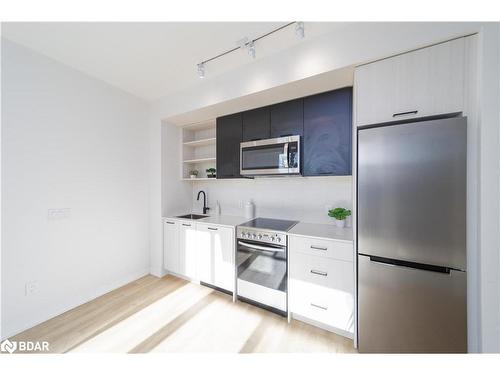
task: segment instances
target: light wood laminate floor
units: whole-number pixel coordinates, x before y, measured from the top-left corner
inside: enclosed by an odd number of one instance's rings
[[[327,352],[354,353],[353,342],[346,338],[294,320],[289,325],[285,318],[243,302],[233,303],[231,296],[197,284],[169,275],[162,278],[146,276],[14,336],[12,340],[49,341],[51,352],[59,353],[72,352],[123,352],[136,353],[159,352],[175,353],[180,352],[222,352],[237,353],[270,352],[276,353],[291,352]]]

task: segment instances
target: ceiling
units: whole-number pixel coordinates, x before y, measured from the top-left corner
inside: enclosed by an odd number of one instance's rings
[[[34,23],[20,23],[2,23],[2,35],[8,39],[27,47],[146,100],[153,100],[200,83],[196,68],[196,64],[236,46],[236,42],[247,35],[251,40],[287,23],[287,22],[210,22],[120,23],[91,23],[87,22],[59,23],[52,22]],[[279,31],[255,43],[258,60],[340,27],[340,23],[313,23],[305,22],[306,39],[296,38],[294,25]],[[250,64],[254,61],[245,51],[239,50],[206,65],[206,80],[245,64]]]

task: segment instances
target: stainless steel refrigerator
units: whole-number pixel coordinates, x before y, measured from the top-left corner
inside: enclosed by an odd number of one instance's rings
[[[467,352],[466,256],[466,118],[458,117],[368,128],[358,130],[357,211],[358,236],[357,240],[358,262],[358,340],[360,352],[391,353],[438,353]]]

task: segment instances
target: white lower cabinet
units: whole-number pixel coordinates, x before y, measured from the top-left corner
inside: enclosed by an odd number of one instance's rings
[[[235,276],[234,254],[235,250],[235,244],[234,229],[229,227],[188,221],[165,219],[164,224],[164,268],[169,271],[181,276],[185,276],[190,279],[201,281],[231,292],[234,290]]]
[[[191,279],[198,279],[197,266],[197,247],[198,243],[197,238],[197,233],[195,223],[189,222],[182,222],[181,220],[179,228],[179,249],[180,265],[179,274],[187,277]]]
[[[165,220],[163,224],[163,238],[164,268],[169,271],[175,273],[180,273],[180,266],[179,243],[179,222],[175,220]]]
[[[201,223],[196,225],[198,237],[197,257],[198,261],[198,279],[201,281],[229,291],[233,291],[235,270],[234,263],[234,230],[230,228]]]
[[[321,240],[305,237],[289,236],[290,254],[289,264],[290,268],[289,307],[292,316],[352,338],[354,329],[354,274],[352,257],[353,247],[350,243],[331,240]],[[351,256],[346,256],[346,248],[350,248]],[[314,247],[322,248],[319,253],[314,252]]]

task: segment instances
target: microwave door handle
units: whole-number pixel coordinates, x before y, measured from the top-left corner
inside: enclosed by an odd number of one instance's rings
[[[284,168],[289,168],[289,157],[288,148],[289,144],[288,142],[284,144],[284,149],[285,161]]]

